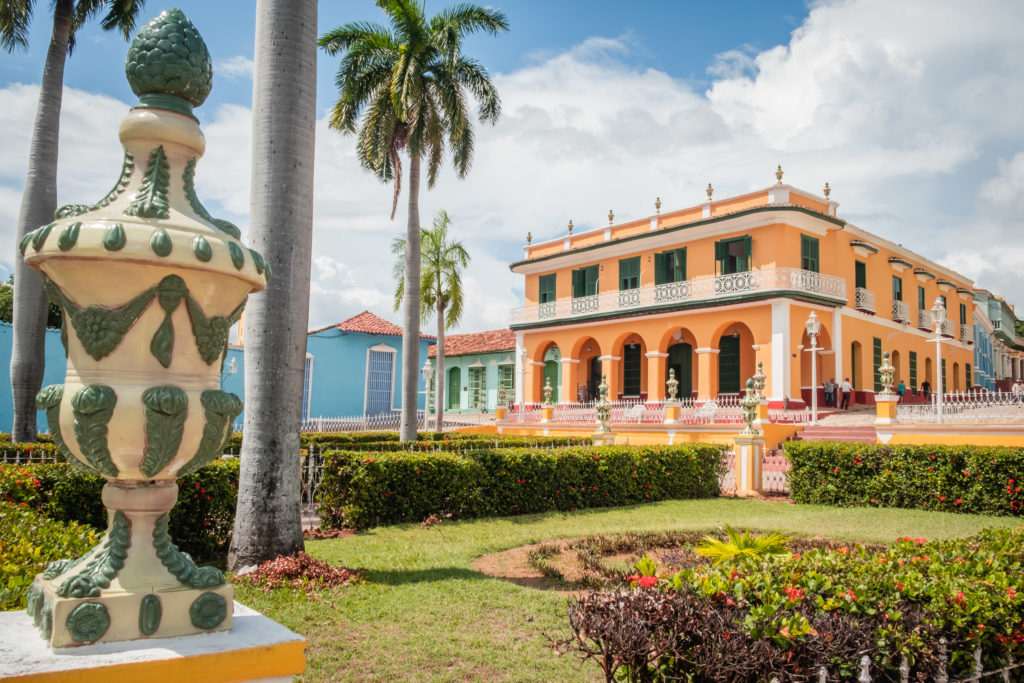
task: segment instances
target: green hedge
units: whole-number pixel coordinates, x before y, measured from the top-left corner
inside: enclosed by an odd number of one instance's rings
[[[397,432],[374,431],[370,432],[304,433],[300,435],[300,442],[303,448],[313,446],[323,449],[391,451],[436,449],[441,450],[460,450],[486,448],[535,447],[549,448],[565,446],[588,445],[592,440],[588,438],[530,436],[486,434],[419,432],[415,442],[401,442]],[[234,432],[226,448],[237,453],[241,446],[242,433]]]
[[[220,559],[226,551],[234,521],[239,465],[238,459],[219,461],[179,480],[179,497],[170,515],[169,532],[179,548],[201,561]],[[106,530],[107,514],[101,500],[102,477],[83,473],[69,465],[61,464],[0,465],[0,501],[5,501],[33,509],[56,521],[84,524],[98,530]]]
[[[418,522],[434,514],[463,518],[512,515],[556,510],[571,511],[582,508],[617,506],[667,499],[714,497],[719,494],[719,477],[723,464],[723,449],[710,445],[652,447],[583,447],[552,450],[513,448],[478,450],[463,456],[449,453],[399,453],[355,451],[328,451],[325,455],[320,497],[320,514],[324,525],[362,528],[406,522]]]
[[[89,550],[99,539],[99,533],[89,526],[52,520],[25,504],[0,503],[0,611],[25,608],[27,591],[37,573],[43,571],[48,563],[58,559],[80,556]]]
[[[786,442],[785,451],[791,463],[789,478],[791,496],[795,502],[844,506],[882,506],[977,514],[1021,516],[1024,512],[1024,448],[957,446],[888,446],[869,444],[823,442]]]

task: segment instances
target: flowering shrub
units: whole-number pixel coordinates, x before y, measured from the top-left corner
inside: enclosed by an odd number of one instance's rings
[[[24,609],[26,605],[26,593],[36,574],[42,571],[49,562],[59,559],[78,556],[88,551],[99,540],[99,535],[93,528],[73,523],[66,524],[49,519],[27,505],[0,503],[0,610]]]
[[[948,446],[896,446],[827,442],[786,442],[785,451],[791,463],[789,478],[791,495],[795,502],[847,506],[855,505],[912,508],[978,514],[1022,516],[1024,511],[1024,449],[1003,447]]]
[[[179,548],[201,560],[215,559],[226,551],[233,525],[237,494],[239,460],[219,461],[179,480],[178,500],[170,515],[169,532]],[[100,499],[104,478],[84,473],[67,464],[0,465],[0,501],[12,502],[17,506],[33,509],[56,521],[84,524],[95,530],[104,530],[107,525],[107,512]]]
[[[625,661],[629,680],[653,680],[655,674],[683,679],[699,674],[701,680],[785,680],[816,676],[820,666],[826,666],[834,676],[852,677],[862,654],[870,655],[875,680],[897,679],[901,656],[906,656],[916,680],[934,680],[944,665],[949,675],[970,671],[975,647],[981,647],[984,668],[994,670],[1024,656],[1024,600],[1020,565],[1024,557],[1024,530],[989,529],[971,538],[934,542],[904,537],[887,549],[870,551],[858,545],[819,548],[715,565],[703,563],[652,580],[654,571],[638,566],[638,574],[629,576],[631,593],[647,593],[641,600],[610,599],[622,591],[596,591],[570,604],[569,615],[573,636],[559,644],[598,660],[607,671]],[[942,663],[943,646],[949,658],[948,666]]]
[[[557,510],[570,511],[583,508],[618,506],[658,500],[711,497],[719,494],[718,478],[723,464],[722,448],[710,445],[635,447],[580,447],[555,450],[508,448],[473,451],[465,456],[447,453],[405,453],[337,451],[326,452],[319,513],[325,524],[360,528],[405,522],[418,522],[434,514],[463,518],[513,515]]]

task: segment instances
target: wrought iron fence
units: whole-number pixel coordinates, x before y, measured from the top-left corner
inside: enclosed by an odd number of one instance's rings
[[[0,451],[0,464],[11,465],[46,464],[51,464],[63,462],[63,459],[58,457],[51,452],[37,452],[33,450],[24,451],[16,449]]]

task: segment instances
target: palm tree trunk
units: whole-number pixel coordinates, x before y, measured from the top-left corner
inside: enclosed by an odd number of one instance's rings
[[[418,196],[420,181],[420,156],[411,155],[408,183],[408,215],[404,277],[404,315],[403,324],[401,428],[400,441],[414,441],[417,437],[417,408],[419,365],[420,284],[421,266],[420,227]]]
[[[62,100],[63,77],[72,18],[73,0],[58,0],[54,8],[53,30],[46,58],[31,141],[27,175],[19,215],[16,245],[25,234],[53,220],[57,202],[56,186],[60,115]],[[13,442],[35,442],[37,435],[35,397],[41,386],[45,364],[45,328],[48,305],[40,274],[26,266],[20,257],[14,257],[13,343],[10,369],[14,410],[12,437]]]
[[[245,418],[236,516],[228,563],[234,570],[303,549],[299,441],[307,332],[312,236],[313,189],[316,100],[317,0],[257,0],[253,102],[251,212],[250,241],[272,267],[273,276],[264,292],[251,297],[245,316]]]
[[[437,350],[436,354],[437,362],[437,377],[439,378],[436,384],[437,388],[436,411],[436,431],[439,433],[443,432],[443,423],[444,405],[443,405],[445,382],[443,381],[444,377],[445,357],[445,331],[444,306],[441,301],[441,297],[439,294],[436,314],[438,323],[437,344]],[[439,293],[440,289],[438,286],[437,290]]]

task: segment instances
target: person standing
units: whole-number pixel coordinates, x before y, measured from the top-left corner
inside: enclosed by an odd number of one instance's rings
[[[931,386],[929,380],[925,379],[920,386],[921,391],[925,399],[929,399],[931,391]]]
[[[836,384],[833,377],[830,379],[825,381],[824,385],[825,403],[827,407],[835,407],[835,396]]]
[[[842,396],[841,409],[848,410],[850,402],[851,395],[853,391],[853,387],[848,377],[841,384],[840,388]]]
[[[897,393],[899,397],[900,402],[902,402],[906,388],[904,381],[901,380],[898,385],[897,389]]]

